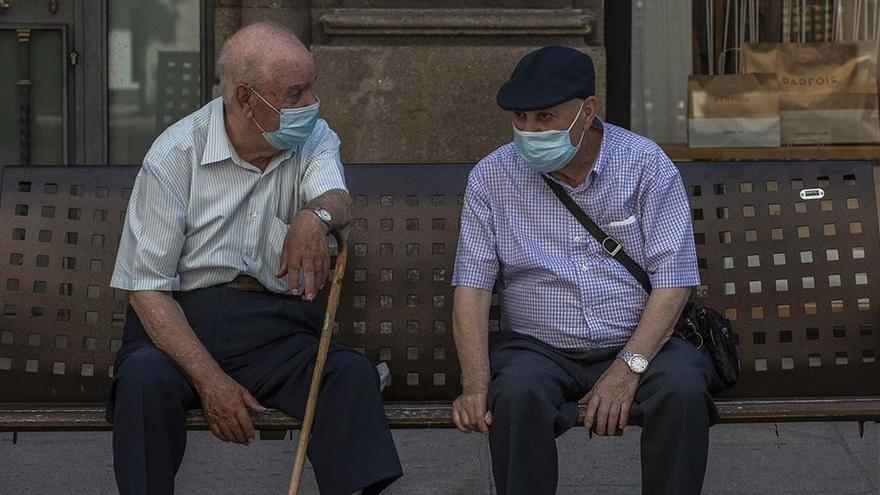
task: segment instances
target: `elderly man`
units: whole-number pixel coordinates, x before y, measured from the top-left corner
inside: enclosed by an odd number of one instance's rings
[[[592,59],[575,49],[556,46],[526,54],[497,95],[498,106],[512,113],[514,140],[483,159],[471,172],[465,197],[455,270],[454,333],[463,375],[463,392],[453,403],[453,419],[460,430],[488,432],[498,494],[553,494],[558,480],[556,438],[577,423],[580,403],[586,405],[585,425],[600,435],[619,434],[628,423],[642,426],[642,485],[644,493],[699,494],[706,466],[709,428],[718,418],[708,388],[716,378],[710,360],[687,341],[671,336],[674,324],[698,278],[687,197],[677,169],[659,147],[648,139],[598,120]],[[650,275],[651,294],[609,253],[616,253],[614,241],[599,243],[558,199],[552,188],[561,189]],[[489,344],[487,322],[493,287],[499,290],[503,331]]]
[[[273,407],[302,418],[324,310],[313,301],[326,280],[329,264],[327,233],[347,225],[350,200],[344,183],[337,136],[318,115],[319,99],[311,88],[317,74],[310,53],[290,31],[271,24],[253,24],[228,39],[217,62],[222,96],[168,128],[156,141],[145,158],[132,192],[111,286],[132,292],[107,411],[114,428],[113,445],[117,483],[121,494],[171,494],[186,445],[186,410],[201,406],[213,434],[224,441],[247,445],[255,439],[250,412]],[[376,369],[358,352],[335,345],[329,355],[308,452],[321,494],[378,493],[402,474],[397,454],[385,417]]]

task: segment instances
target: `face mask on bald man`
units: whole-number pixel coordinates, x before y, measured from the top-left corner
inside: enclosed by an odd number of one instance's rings
[[[265,139],[270,145],[279,150],[291,149],[301,145],[308,139],[315,127],[317,121],[320,102],[317,97],[314,104],[300,108],[284,108],[279,110],[272,105],[252,87],[248,88],[267,105],[280,115],[279,127],[276,131],[270,132],[265,131],[256,120],[252,118],[253,121],[262,132]]]

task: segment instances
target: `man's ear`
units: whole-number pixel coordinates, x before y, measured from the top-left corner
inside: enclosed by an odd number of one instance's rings
[[[590,96],[585,100],[584,107],[585,118],[584,121],[584,128],[585,130],[589,128],[594,120],[597,116],[600,105],[598,98],[594,96]]]
[[[244,117],[248,119],[253,118],[253,105],[254,101],[252,93],[246,85],[238,85],[235,90],[235,95],[236,101],[241,110]]]

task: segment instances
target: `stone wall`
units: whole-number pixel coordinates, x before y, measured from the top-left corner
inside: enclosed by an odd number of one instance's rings
[[[495,93],[522,55],[542,45],[561,44],[579,48],[592,55],[598,72],[597,91],[603,100],[605,63],[602,41],[602,0],[362,0],[217,0],[215,15],[215,49],[239,27],[262,19],[277,22],[292,28],[313,51],[319,72],[316,89],[322,100],[322,115],[342,138],[344,162],[350,163],[408,162],[413,163],[474,163],[511,138],[510,117],[495,105]]]

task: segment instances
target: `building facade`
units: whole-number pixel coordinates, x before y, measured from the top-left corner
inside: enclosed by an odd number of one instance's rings
[[[313,50],[319,74],[316,90],[322,99],[321,113],[342,138],[344,162],[473,163],[510,138],[509,118],[495,106],[495,92],[522,55],[539,46],[562,43],[591,53],[597,66],[599,97],[604,98],[606,61],[603,43],[603,2],[599,0],[185,0],[110,0],[44,1],[0,0],[0,90],[6,97],[0,99],[0,164],[138,164],[152,141],[168,125],[211,99],[215,93],[214,63],[222,43],[241,26],[260,21],[272,21],[291,28]]]

